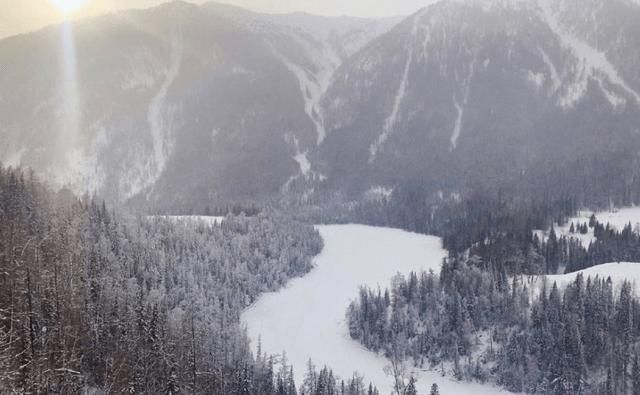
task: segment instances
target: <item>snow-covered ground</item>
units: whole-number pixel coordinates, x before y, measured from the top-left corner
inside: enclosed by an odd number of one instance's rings
[[[640,284],[640,263],[626,262],[614,263],[608,263],[591,267],[587,269],[572,273],[546,276],[548,288],[556,281],[559,287],[564,287],[575,280],[578,273],[582,273],[585,279],[589,277],[595,278],[597,276],[605,279],[610,277],[616,288],[624,281],[627,280],[634,284]],[[542,284],[541,277],[535,280],[541,286]]]
[[[345,315],[348,304],[357,296],[359,285],[387,287],[395,274],[421,270],[440,270],[442,260],[446,255],[439,238],[410,233],[398,230],[357,225],[318,226],[325,243],[324,251],[315,259],[315,269],[305,277],[291,281],[286,288],[278,292],[264,295],[242,315],[242,320],[247,325],[249,335],[255,348],[260,337],[262,344],[262,350],[270,354],[281,354],[284,350],[289,363],[293,364],[297,383],[302,382],[308,360],[312,359],[316,366],[329,365],[341,378],[348,378],[356,371],[365,376],[365,381],[374,383],[384,395],[391,393],[392,379],[384,373],[384,367],[390,364],[388,360],[369,351],[350,338],[345,322]],[[443,377],[437,372],[416,372],[419,393],[428,394],[432,383],[438,383],[441,394],[494,394],[503,392],[495,386],[457,382],[448,377]]]
[[[630,223],[635,231],[640,231],[640,207],[628,207],[602,212],[595,212],[597,221],[605,225],[608,224],[614,229],[621,230]],[[577,226],[579,224],[588,223],[591,216],[594,212],[590,211],[582,211],[575,218],[570,218],[566,224],[562,226],[554,225],[554,229],[558,237],[565,236],[578,239],[584,247],[588,247],[589,243],[595,240],[592,227],[588,229],[588,233],[582,235],[578,232],[572,233],[569,232],[572,222]],[[545,231],[537,231],[538,236],[545,241],[548,236],[549,230]]]
[[[621,230],[628,224],[630,223],[634,229],[640,228],[640,207],[631,207],[627,208],[618,209],[608,212],[604,212],[596,213],[596,217],[599,223],[609,224],[616,229]]]

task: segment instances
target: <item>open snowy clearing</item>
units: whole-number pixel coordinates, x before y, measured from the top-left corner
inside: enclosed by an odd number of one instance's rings
[[[554,230],[558,237],[564,236],[578,239],[585,248],[595,240],[592,227],[588,229],[588,233],[582,235],[578,232],[570,233],[570,227],[573,222],[576,226],[579,224],[588,223],[592,214],[595,214],[597,221],[605,225],[608,224],[613,228],[617,230],[622,230],[627,224],[631,223],[633,229],[640,232],[640,207],[629,207],[602,212],[582,211],[575,217],[569,219],[565,225],[561,226],[555,225]],[[544,240],[548,237],[550,229],[546,231],[537,231],[538,237]]]
[[[356,371],[365,376],[365,383],[373,382],[383,395],[391,393],[392,379],[382,371],[389,364],[388,360],[367,350],[349,336],[345,321],[346,309],[351,300],[356,299],[360,285],[388,287],[392,277],[398,273],[407,274],[411,271],[432,270],[439,272],[442,260],[446,255],[439,238],[410,233],[398,230],[357,225],[318,226],[325,243],[324,251],[315,259],[315,269],[305,277],[291,281],[286,288],[278,292],[264,295],[242,315],[242,320],[246,324],[254,349],[261,338],[263,351],[270,354],[281,354],[285,351],[288,362],[294,366],[296,383],[302,383],[308,359],[312,359],[316,366],[329,365],[341,378],[349,378]],[[449,377],[443,377],[437,372],[415,372],[418,383],[418,392],[427,395],[433,382],[438,383],[442,395],[459,394],[472,394],[476,395],[506,393],[495,386],[472,383],[459,383]]]
[[[576,272],[565,274],[545,276],[549,288],[555,281],[559,287],[564,287],[568,284],[574,281],[579,273],[583,274],[585,282],[588,277],[594,278],[598,276],[605,279],[610,276],[616,290],[623,281],[627,280],[633,284],[636,291],[639,289],[637,287],[640,283],[640,263],[624,262],[619,263],[608,263],[591,267],[587,269]],[[542,287],[542,280],[539,278],[535,280]]]
[[[561,290],[574,281],[578,274],[582,273],[585,281],[590,277],[594,278],[597,276],[602,279],[611,278],[613,285],[614,292],[618,292],[622,284],[625,280],[631,282],[633,292],[638,296],[640,293],[638,292],[640,284],[640,263],[634,262],[614,262],[594,266],[580,271],[565,274],[532,276],[530,277],[523,276],[522,279],[528,287],[530,300],[538,299],[546,279],[547,292],[555,282]]]

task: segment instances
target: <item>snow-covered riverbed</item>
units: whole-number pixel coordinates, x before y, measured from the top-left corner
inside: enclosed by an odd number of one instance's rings
[[[438,272],[446,253],[442,248],[440,238],[410,233],[398,230],[354,225],[318,226],[325,243],[324,251],[315,259],[316,268],[304,278],[294,280],[284,289],[279,292],[264,295],[244,313],[242,319],[247,326],[254,348],[261,337],[263,351],[272,354],[280,354],[285,351],[289,363],[293,364],[297,383],[302,382],[307,361],[311,358],[316,366],[329,365],[339,377],[348,378],[356,371],[364,376],[367,383],[372,382],[386,395],[391,392],[392,379],[384,373],[384,367],[389,364],[387,360],[368,351],[350,338],[345,323],[346,306],[357,296],[360,285],[388,287],[393,276],[398,273],[407,274],[411,271],[431,269]],[[499,389],[490,385],[459,383],[436,372],[417,372],[418,389],[421,394],[428,394],[432,383],[438,383],[442,395],[467,394],[479,395],[500,393]]]

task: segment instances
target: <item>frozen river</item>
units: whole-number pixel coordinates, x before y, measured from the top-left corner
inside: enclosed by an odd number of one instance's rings
[[[301,384],[306,368],[306,363],[311,358],[317,367],[329,366],[342,378],[349,378],[356,371],[365,376],[365,382],[375,384],[383,395],[391,393],[392,379],[384,373],[384,367],[389,364],[388,360],[369,351],[350,338],[345,322],[345,314],[350,301],[356,299],[360,285],[388,287],[392,277],[398,273],[407,274],[411,271],[432,270],[439,272],[442,260],[446,255],[439,238],[411,233],[398,230],[357,225],[318,226],[325,243],[324,251],[315,259],[315,269],[303,278],[292,280],[287,287],[276,293],[265,294],[243,314],[243,321],[247,326],[254,348],[260,336],[263,350],[270,354],[280,354],[285,350],[288,361],[294,366],[297,385]],[[457,394],[494,394],[500,391],[491,385],[459,383],[436,372],[416,372],[420,394],[428,394],[431,386],[434,382],[438,383],[442,395]]]

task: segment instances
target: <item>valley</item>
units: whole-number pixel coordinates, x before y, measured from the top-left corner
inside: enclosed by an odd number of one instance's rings
[[[364,348],[349,335],[348,322],[345,317],[348,305],[355,299],[358,287],[365,286],[375,291],[394,283],[396,274],[406,276],[411,272],[430,272],[439,273],[446,254],[440,238],[412,233],[395,229],[356,225],[323,225],[316,227],[324,241],[324,249],[313,261],[314,269],[302,278],[293,280],[280,291],[263,295],[243,313],[242,321],[247,327],[253,349],[278,356],[276,362],[284,355],[285,360],[293,366],[297,382],[304,382],[309,360],[316,366],[331,366],[339,377],[351,377],[354,371],[363,376],[365,384],[371,382],[384,393],[393,391],[393,377],[388,370],[392,363],[386,357]],[[587,277],[613,280],[613,289],[617,292],[624,281],[630,281],[636,292],[640,279],[640,263],[621,262],[597,265],[581,271],[558,275],[523,276],[522,283],[528,287],[530,301],[538,298],[544,284],[549,290],[554,283],[562,290],[573,283],[579,273]],[[496,394],[506,392],[490,382],[485,384],[455,380],[452,365],[447,362],[444,376],[439,366],[423,369],[412,366],[410,361],[405,361],[408,371],[417,381],[418,393],[428,393],[433,383],[437,384],[441,392],[447,394]],[[640,208],[623,208],[617,210],[593,213],[598,219],[619,229],[637,220]],[[484,338],[473,355],[486,354],[486,337],[489,329],[478,336]],[[582,213],[578,217],[572,218],[568,222],[588,221],[591,213]],[[566,233],[558,232],[571,238],[567,225]]]
[[[401,1],[285,2],[293,12],[281,14],[248,1],[130,0],[110,13],[88,12],[99,0],[48,0],[65,21],[0,39],[0,393],[227,395],[490,395],[509,392],[537,395],[640,395],[640,88],[640,2],[636,0],[430,0],[400,8]],[[20,0],[31,14],[42,10],[37,0]],[[341,11],[360,4],[361,12],[346,17]]]
[[[253,305],[244,312],[242,319],[247,326],[254,350],[260,341],[263,352],[281,356],[284,351],[288,363],[293,364],[296,382],[303,382],[309,360],[319,367],[331,366],[336,374],[343,378],[351,377],[354,371],[364,376],[366,386],[370,381],[385,395],[392,390],[393,377],[384,372],[390,361],[365,349],[349,337],[349,332],[345,322],[346,308],[355,297],[360,286],[385,287],[396,274],[406,274],[411,271],[428,270],[439,272],[442,260],[446,254],[439,238],[410,233],[394,229],[369,227],[357,225],[317,226],[325,244],[324,250],[314,260],[314,269],[304,277],[293,280],[281,291],[264,295]],[[420,393],[428,394],[432,384],[437,382],[442,394],[471,393],[484,395],[503,393],[500,389],[490,385],[457,382],[450,374],[443,378],[438,371],[416,371],[417,387]]]

